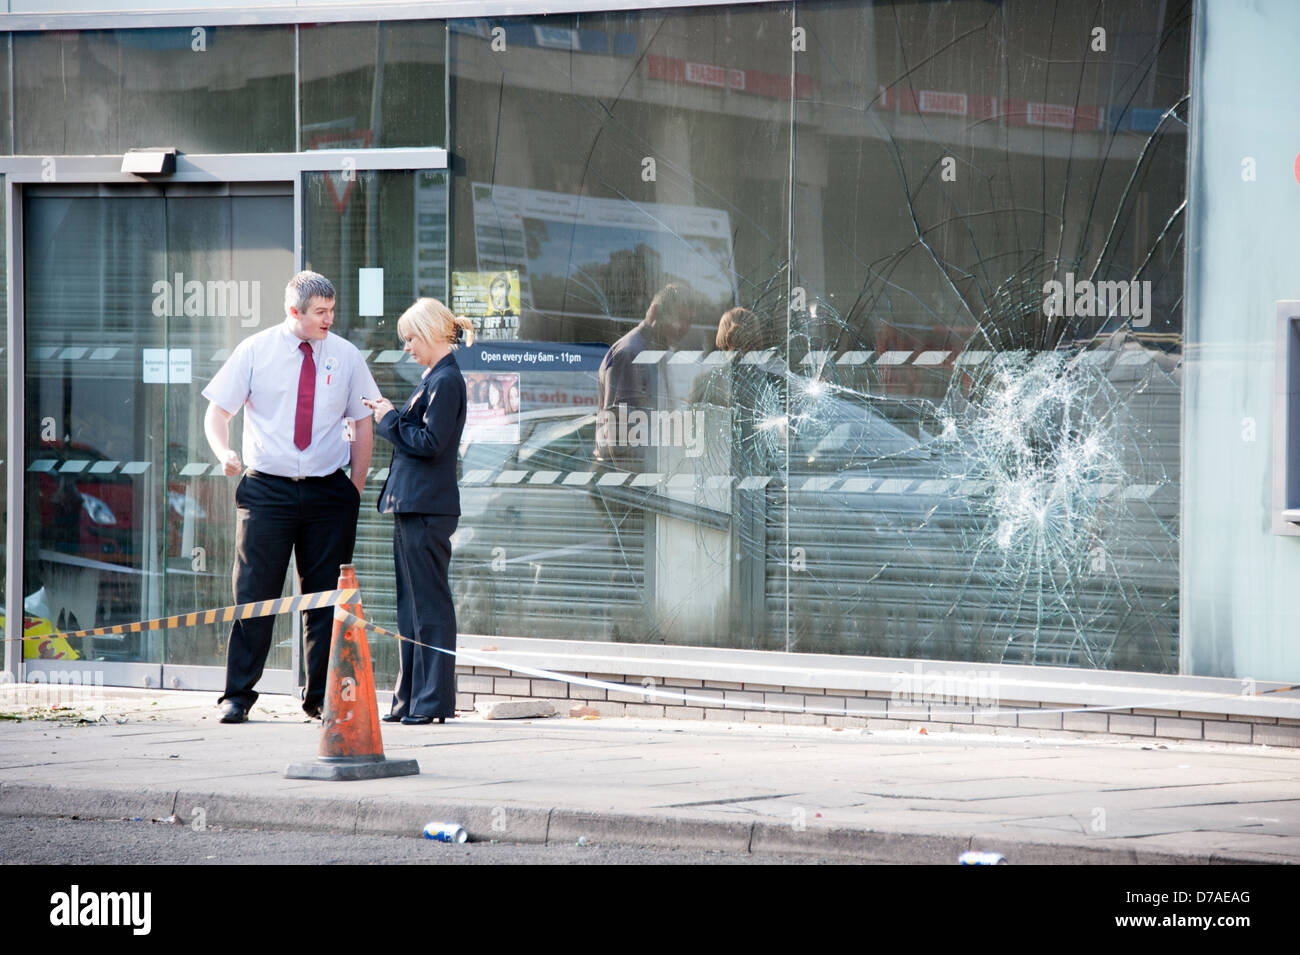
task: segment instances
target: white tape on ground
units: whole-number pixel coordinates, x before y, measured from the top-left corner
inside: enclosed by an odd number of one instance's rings
[[[1154,701],[1130,702],[1108,706],[1088,706],[1057,708],[1004,709],[996,705],[963,707],[936,700],[925,704],[915,703],[922,708],[915,710],[891,707],[883,714],[856,713],[816,706],[801,706],[707,696],[639,684],[623,684],[567,674],[510,662],[496,651],[449,650],[428,645],[384,629],[343,610],[340,604],[335,617],[378,634],[413,643],[462,660],[548,680],[630,694],[657,699],[685,703],[698,703],[725,708],[835,716],[855,716],[885,718],[903,717],[915,720],[931,720],[929,705],[943,706],[942,715],[949,716],[967,713],[989,717],[1019,715],[1105,712],[1137,708],[1160,709],[1190,709],[1185,704],[1192,702],[1204,703],[1213,698],[1250,698],[1270,691],[1249,695],[1206,692],[1182,695]],[[896,703],[894,699],[871,697],[865,699]]]

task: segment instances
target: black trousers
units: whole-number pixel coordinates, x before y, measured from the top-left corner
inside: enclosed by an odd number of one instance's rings
[[[455,708],[455,658],[432,647],[455,652],[457,630],[454,606],[448,578],[451,549],[450,538],[458,523],[456,516],[395,513],[394,518],[394,549],[398,624],[401,635],[416,640],[418,644],[403,640],[399,646],[399,672],[392,705],[392,714],[399,716],[453,717]]]
[[[336,588],[340,564],[352,561],[359,504],[358,491],[341,468],[329,476],[296,480],[247,471],[235,491],[237,511],[236,558],[233,575],[235,602],[239,603],[279,598],[292,551],[296,556],[299,584],[304,594]],[[222,698],[250,707],[259,696],[253,688],[262,675],[270,647],[274,617],[267,616],[233,623],[227,654],[226,688]],[[304,613],[304,655],[307,676],[304,710],[323,703],[333,625],[332,606]]]

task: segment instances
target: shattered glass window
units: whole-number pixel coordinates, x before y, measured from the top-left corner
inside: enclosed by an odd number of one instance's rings
[[[464,163],[452,182],[451,278],[496,273],[518,283],[518,319],[484,327],[489,341],[516,348],[568,345],[583,356],[580,371],[518,370],[518,438],[466,442],[454,580],[462,632],[1160,671],[1177,671],[1180,382],[1190,3],[967,3],[805,3],[449,23],[453,153]]]

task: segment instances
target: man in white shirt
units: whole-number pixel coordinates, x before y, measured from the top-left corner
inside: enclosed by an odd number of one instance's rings
[[[356,346],[331,332],[336,294],[331,281],[316,272],[303,271],[286,286],[284,322],[242,341],[202,393],[210,402],[205,419],[206,438],[228,476],[247,468],[235,491],[237,513],[234,594],[237,604],[280,597],[291,551],[295,553],[299,583],[304,593],[334,589],[340,564],[351,562],[359,503],[371,457],[373,437],[369,412],[361,400],[380,394]],[[223,723],[243,723],[258,695],[254,688],[263,671],[270,646],[273,617],[258,617],[233,623],[227,654],[226,688],[221,698]],[[332,627],[332,607],[304,613],[304,652],[307,674],[303,708],[309,717],[318,717],[323,705]],[[244,408],[243,457],[229,446],[229,421]],[[351,466],[351,480],[341,469]]]

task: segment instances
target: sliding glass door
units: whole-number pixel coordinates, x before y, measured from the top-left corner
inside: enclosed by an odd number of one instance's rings
[[[26,613],[55,632],[98,627],[230,604],[235,480],[222,475],[205,443],[203,389],[236,342],[281,320],[284,283],[294,270],[292,185],[28,187],[23,200],[24,303],[26,328],[26,529],[24,595]],[[39,657],[78,661],[80,670],[98,666],[109,673],[104,682],[219,688],[229,625],[214,624],[71,641],[28,639],[23,648],[29,666]],[[267,681],[293,686],[291,618],[278,619]]]

